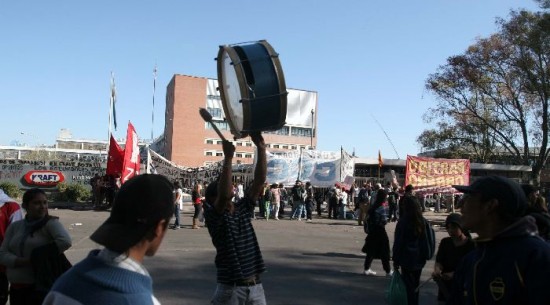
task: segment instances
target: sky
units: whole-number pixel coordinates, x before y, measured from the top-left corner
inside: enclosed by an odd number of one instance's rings
[[[0,118],[0,144],[53,145],[61,128],[70,130],[74,139],[107,140],[111,71],[116,76],[118,129],[114,132],[115,138],[125,138],[127,121],[132,122],[141,138],[150,139],[152,129],[155,138],[163,133],[166,87],[175,73],[217,79],[215,58],[220,45],[266,39],[279,54],[287,87],[318,92],[317,126],[318,130],[317,150],[338,151],[340,147],[361,157],[377,157],[379,149],[383,158],[395,159],[418,154],[421,149],[416,140],[423,130],[431,127],[421,118],[437,101],[425,88],[425,80],[452,56],[461,54],[479,38],[487,37],[497,31],[496,18],[508,18],[510,10],[539,10],[536,2],[529,0],[356,0],[323,1],[305,0],[245,0],[219,1],[211,0],[57,1],[0,1]],[[153,106],[153,70],[156,64],[158,72]]]

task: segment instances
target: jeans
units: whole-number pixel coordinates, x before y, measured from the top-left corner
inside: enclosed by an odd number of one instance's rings
[[[175,222],[174,225],[175,227],[179,227],[180,225],[180,208],[179,204],[176,203],[174,209]]]
[[[292,218],[297,218],[301,219],[302,215],[302,214],[304,211],[305,206],[303,201],[294,201],[295,209],[291,217]]]
[[[210,304],[213,305],[239,305],[243,304],[250,305],[266,305],[266,301],[264,291],[262,284],[258,284],[253,286],[243,287],[222,284],[218,283],[216,289],[214,296]]]
[[[276,202],[272,202],[270,208],[270,210],[272,214],[275,219],[278,219],[278,216],[280,207],[280,203]]]
[[[306,214],[307,219],[311,220],[312,218],[312,211],[313,201],[311,200],[307,200],[305,204]]]

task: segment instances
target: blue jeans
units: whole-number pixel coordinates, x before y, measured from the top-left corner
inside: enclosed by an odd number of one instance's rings
[[[174,226],[179,227],[180,225],[180,209],[179,204],[175,204],[174,212],[175,220]]]
[[[296,205],[296,206],[292,215],[291,218],[301,218],[302,214],[303,213],[305,209],[305,205],[303,201],[294,201],[294,205]]]
[[[228,285],[218,283],[216,289],[215,293],[212,300],[210,304],[215,305],[239,305],[243,304],[250,305],[266,305],[266,301],[264,291],[262,284],[258,284],[253,286],[244,287]]]

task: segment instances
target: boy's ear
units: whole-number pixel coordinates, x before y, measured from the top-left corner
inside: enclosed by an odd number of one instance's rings
[[[163,232],[167,230],[168,226],[168,223],[164,218],[157,223],[155,230],[155,236],[160,236],[164,233]]]

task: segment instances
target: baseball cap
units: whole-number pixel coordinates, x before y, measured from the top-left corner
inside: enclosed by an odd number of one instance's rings
[[[161,175],[151,174],[142,174],[134,177],[124,183],[116,195],[110,216],[90,237],[93,241],[106,247],[106,248],[119,253],[123,253],[143,239],[149,230],[156,226],[160,220],[169,218],[173,214],[174,204],[172,183],[165,177]]]
[[[453,223],[457,225],[462,229],[463,229],[462,218],[461,220],[461,215],[457,213],[452,213],[448,215],[445,221],[445,226],[446,228],[449,224]]]
[[[461,192],[468,194],[480,194],[487,199],[497,199],[509,216],[517,217],[521,216],[527,207],[528,206],[526,197],[522,189],[519,184],[512,180],[501,176],[488,176],[477,179],[470,186],[458,185],[451,185],[456,189]]]

